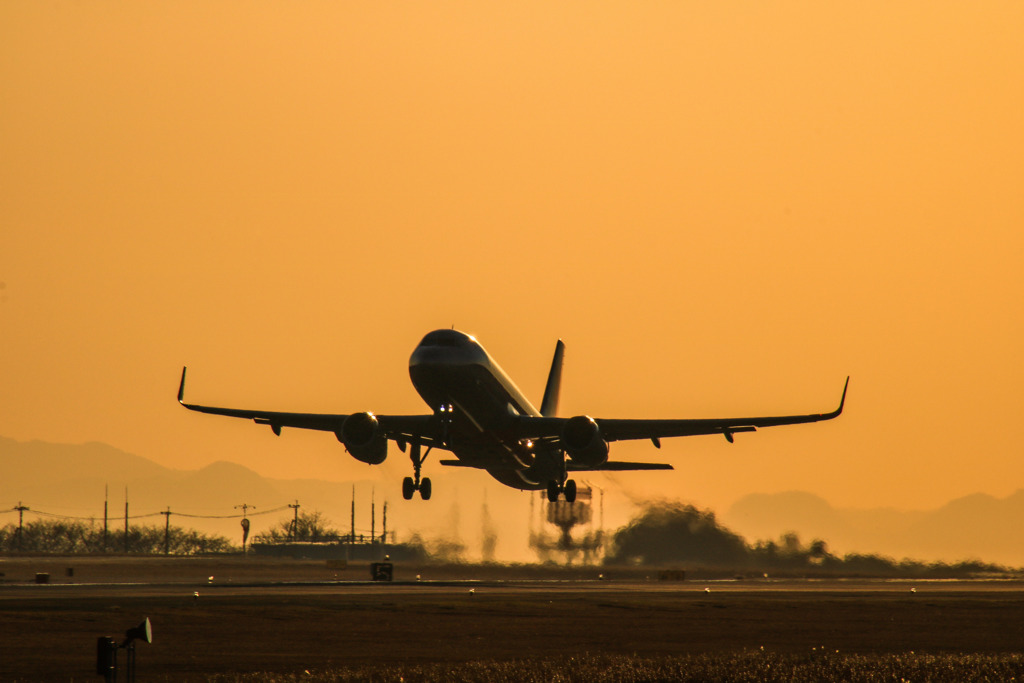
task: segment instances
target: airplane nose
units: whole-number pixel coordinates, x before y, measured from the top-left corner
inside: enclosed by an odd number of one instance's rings
[[[411,367],[422,365],[431,365],[444,364],[451,361],[451,349],[433,346],[421,346],[416,348],[410,357],[409,363]]]
[[[455,346],[421,344],[413,352],[410,357],[410,367],[436,365],[443,365],[447,366],[473,364],[486,364],[488,359],[486,354],[478,344],[466,344]]]

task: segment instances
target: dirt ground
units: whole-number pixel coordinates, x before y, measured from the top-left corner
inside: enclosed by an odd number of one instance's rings
[[[650,655],[737,651],[762,648],[778,652],[806,652],[817,646],[854,653],[943,652],[1018,653],[1024,640],[1024,586],[1018,583],[788,582],[783,583],[663,582],[634,577],[593,579],[594,569],[580,570],[580,581],[531,575],[527,581],[508,583],[480,568],[398,568],[395,584],[333,583],[369,578],[368,566],[330,567],[324,562],[166,559],[82,561],[21,558],[0,561],[0,681],[100,680],[94,671],[97,636],[120,636],[147,616],[153,624],[153,643],[137,645],[139,680],[201,680],[209,674],[260,671],[287,673],[375,662],[451,662],[555,656],[598,652]],[[36,586],[34,574],[49,571],[51,583]]]

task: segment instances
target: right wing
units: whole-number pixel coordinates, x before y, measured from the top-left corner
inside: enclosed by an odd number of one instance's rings
[[[711,434],[723,434],[731,442],[733,433],[757,431],[756,428],[786,425],[803,424],[834,419],[843,412],[849,380],[848,376],[844,385],[839,406],[831,412],[816,414],[739,418],[689,419],[598,419],[597,422],[608,441],[639,439],[652,439]]]
[[[838,408],[828,413],[759,417],[698,419],[620,419],[594,418],[603,439],[608,442],[624,440],[651,439],[657,446],[661,438],[716,434],[722,434],[731,442],[735,433],[756,431],[756,428],[809,423],[834,419],[843,412],[849,380],[847,376]],[[518,438],[542,439],[558,445],[567,418],[523,416],[517,419],[516,432]]]

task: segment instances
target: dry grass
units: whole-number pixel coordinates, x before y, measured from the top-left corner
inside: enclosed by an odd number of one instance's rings
[[[711,654],[648,658],[600,655],[586,655],[554,659],[472,662],[457,664],[394,665],[349,667],[322,671],[304,671],[297,674],[238,674],[213,676],[207,680],[216,683],[346,683],[350,682],[401,683],[580,683],[665,681],[696,682],[712,681],[735,682],[914,681],[946,682],[975,681],[1014,681],[1024,679],[1024,656],[1017,654],[946,654],[936,655],[911,653],[883,655],[856,655],[816,650],[804,655],[780,654],[757,651],[734,654]]]

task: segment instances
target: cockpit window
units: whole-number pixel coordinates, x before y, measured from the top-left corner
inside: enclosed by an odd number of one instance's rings
[[[421,342],[421,346],[432,346],[459,347],[464,345],[467,340],[467,336],[460,332],[453,330],[437,330],[426,335]]]

